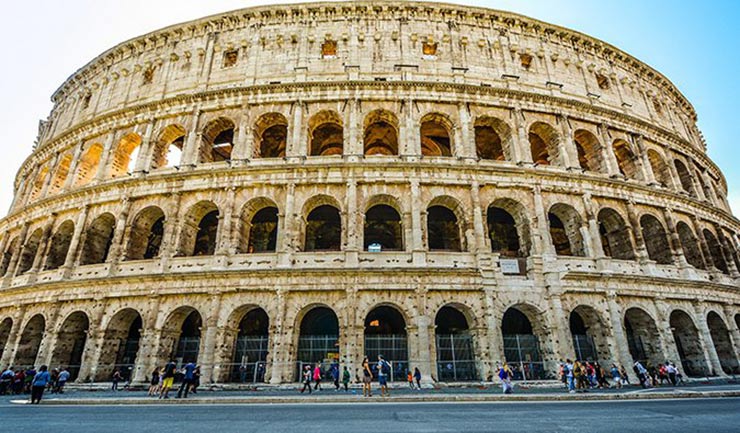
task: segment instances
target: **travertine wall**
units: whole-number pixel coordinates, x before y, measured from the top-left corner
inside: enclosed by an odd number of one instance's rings
[[[0,223],[3,279],[0,294],[0,363],[78,365],[80,380],[107,380],[113,368],[133,366],[138,381],[172,355],[193,311],[199,314],[197,358],[206,381],[231,381],[236,341],[246,314],[259,306],[269,318],[266,380],[278,383],[295,379],[301,319],[317,305],[333,309],[339,326],[337,351],[343,361],[356,368],[365,350],[366,317],[377,306],[392,306],[401,314],[408,342],[408,362],[428,376],[440,377],[437,312],[450,305],[464,314],[474,353],[475,377],[487,378],[511,349],[502,330],[503,315],[513,307],[526,316],[539,343],[541,368],[552,370],[556,360],[575,356],[570,314],[579,314],[598,360],[629,364],[633,358],[679,362],[693,374],[726,374],[738,370],[740,308],[737,221],[729,212],[725,179],[706,154],[692,107],[665,77],[610,45],[562,28],[504,12],[438,4],[355,2],[246,9],[164,29],[114,47],[74,74],[54,95],[55,108],[41,128],[37,147],[18,172],[14,207]],[[392,224],[396,247],[379,253],[367,252],[368,238]],[[127,340],[136,341],[133,361],[120,355]],[[521,272],[506,271],[516,261]]]

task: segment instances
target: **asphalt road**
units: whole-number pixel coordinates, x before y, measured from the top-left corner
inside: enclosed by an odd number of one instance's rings
[[[270,433],[349,432],[452,432],[457,433],[488,432],[690,432],[740,432],[740,398],[667,400],[541,403],[537,402],[472,404],[468,403],[410,404],[386,403],[259,405],[56,406],[0,406],[0,430],[11,432],[75,432],[79,433],[148,432],[170,431],[207,433],[250,432]]]

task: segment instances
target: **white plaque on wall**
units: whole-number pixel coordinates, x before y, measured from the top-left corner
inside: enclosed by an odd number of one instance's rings
[[[505,274],[520,274],[519,259],[505,259],[503,258],[499,260],[501,270]]]

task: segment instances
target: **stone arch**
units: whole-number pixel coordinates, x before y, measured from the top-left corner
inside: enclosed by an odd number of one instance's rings
[[[270,320],[268,314],[263,308],[253,305],[245,305],[238,308],[230,315],[229,322],[231,326],[235,331],[233,338],[234,343],[230,355],[230,381],[235,382],[264,382],[269,350],[269,342]]]
[[[156,169],[179,166],[181,163],[181,159],[187,133],[186,129],[181,124],[171,124],[162,129],[154,146],[152,156],[151,165],[151,169]]]
[[[139,134],[131,132],[123,136],[119,141],[112,155],[110,166],[110,177],[117,177],[132,173],[135,169],[136,160],[143,140]]]
[[[611,359],[611,355],[608,342],[608,327],[606,326],[602,316],[594,307],[586,305],[579,305],[571,311],[569,318],[569,326],[572,337],[575,354],[575,358],[579,360],[598,361],[606,361]]]
[[[134,219],[129,234],[128,246],[126,256],[126,260],[146,260],[155,258],[159,256],[164,234],[165,215],[161,208],[157,206],[149,206],[139,211]]]
[[[0,262],[0,276],[5,276],[7,273],[15,250],[16,251],[19,240],[16,235],[8,244],[5,250],[2,254],[2,258]]]
[[[318,156],[339,155],[343,155],[344,134],[342,118],[335,111],[327,110],[322,110],[315,114],[310,118],[308,123],[309,133],[309,156]]]
[[[640,224],[645,244],[649,258],[659,264],[673,264],[672,252],[664,226],[656,217],[650,214],[643,214],[640,219]]]
[[[514,380],[527,379],[545,379],[548,375],[544,365],[543,352],[540,345],[547,337],[544,317],[541,311],[530,304],[519,303],[506,308],[501,321],[501,330],[503,341],[503,351],[505,359],[512,369]]]
[[[728,270],[726,262],[723,255],[722,248],[717,238],[713,232],[705,227],[702,232],[708,247],[711,259],[712,262],[715,268],[728,275]]]
[[[200,348],[201,333],[203,324],[202,314],[195,308],[190,306],[181,306],[172,311],[164,323],[160,343],[160,349],[163,356],[164,360],[175,360],[180,364],[184,364],[190,362],[197,362]]]
[[[39,171],[36,177],[33,182],[31,192],[28,201],[30,202],[35,200],[40,197],[42,191],[49,175],[49,170],[48,166],[43,166]]]
[[[299,379],[303,365],[313,365],[318,362],[324,363],[340,351],[339,338],[339,321],[337,315],[333,309],[323,304],[314,304],[304,308],[296,317],[298,333],[298,343],[296,347],[297,375]]]
[[[739,368],[734,345],[727,326],[722,317],[714,311],[710,311],[706,317],[707,323],[715,350],[719,359],[721,367],[725,374],[737,375]]]
[[[123,308],[113,315],[104,331],[100,357],[96,370],[95,381],[104,381],[109,380],[116,368],[124,378],[130,378],[138,355],[141,333],[144,328],[142,316],[138,311],[132,308]]]
[[[378,356],[382,355],[385,360],[391,363],[392,367],[391,378],[395,380],[405,380],[409,366],[408,345],[408,340],[406,327],[408,322],[403,310],[394,304],[380,303],[369,310],[364,321],[364,352],[372,366],[378,361]],[[374,367],[374,374],[378,373]]]
[[[612,144],[612,149],[615,156],[620,173],[628,179],[639,179],[639,174],[638,167],[637,167],[635,154],[632,152],[630,144],[626,141],[621,139],[617,139]]]
[[[54,171],[54,174],[50,184],[49,190],[49,194],[53,194],[59,192],[64,186],[68,178],[73,156],[69,153],[68,153],[61,156]]]
[[[249,200],[244,206],[241,214],[242,234],[238,251],[241,253],[254,253],[275,252],[277,249],[277,242],[279,215],[279,211],[276,203],[271,199],[264,197],[259,197]]]
[[[624,326],[630,353],[634,361],[640,361],[645,367],[652,366],[656,366],[663,361],[663,355],[658,338],[659,334],[655,321],[651,315],[641,308],[637,307],[631,307],[625,311],[624,320]]]
[[[80,265],[85,265],[105,263],[108,257],[113,238],[116,220],[113,214],[107,212],[100,215],[89,224],[86,230],[84,242],[80,259]]]
[[[676,225],[676,228],[684,255],[689,264],[698,269],[706,269],[704,261],[700,247],[696,237],[693,231],[688,224],[680,220]]]
[[[577,210],[568,204],[561,203],[557,203],[550,207],[548,214],[549,230],[552,241],[557,255],[568,256],[577,256],[581,257],[585,256],[585,247],[581,229],[584,225],[581,217]]]
[[[602,172],[604,166],[603,159],[601,155],[601,144],[594,134],[584,129],[579,129],[574,132],[574,143],[576,148],[580,167],[584,170],[595,172]]]
[[[437,373],[437,379],[441,381],[466,381],[478,379],[474,343],[474,336],[471,330],[470,321],[464,311],[458,305],[448,304],[439,309],[435,317],[435,330]]]
[[[318,204],[314,207],[306,214],[305,227],[304,251],[340,251],[342,247],[342,222],[339,207],[331,204]],[[331,200],[333,203],[337,200]]]
[[[74,222],[70,220],[67,220],[60,224],[51,239],[44,269],[49,270],[56,269],[64,265],[69,252],[71,242],[74,235],[75,227]]]
[[[440,113],[429,113],[422,117],[420,123],[421,150],[422,156],[452,156],[452,135],[453,125],[448,117]]]
[[[653,173],[656,181],[657,182],[664,187],[668,187],[672,184],[670,171],[667,165],[664,160],[657,151],[650,149],[647,152],[648,157],[651,167]]]
[[[55,346],[52,351],[50,366],[53,368],[67,368],[70,374],[70,381],[76,380],[80,370],[90,324],[88,316],[84,311],[75,311],[68,315],[62,323],[58,330]]]
[[[529,129],[528,138],[532,160],[535,164],[542,165],[560,165],[560,134],[549,124],[542,122],[534,122]]]
[[[432,200],[427,208],[426,215],[427,237],[427,243],[429,251],[464,251],[464,247],[462,241],[464,238],[464,220],[461,219],[462,215],[462,205],[455,199],[448,196],[440,196]]]
[[[198,256],[213,255],[215,252],[220,220],[220,213],[216,204],[211,201],[204,200],[197,203],[190,208],[183,219],[181,235],[179,256]]]
[[[42,228],[37,228],[25,241],[23,246],[18,264],[17,275],[23,274],[31,269],[37,255],[43,233]]]
[[[504,256],[515,257],[528,257],[530,250],[530,227],[525,208],[518,202],[512,199],[505,198],[495,200],[488,208],[487,213],[487,227],[492,250]]]
[[[482,160],[509,161],[513,160],[512,153],[512,132],[510,127],[502,120],[494,117],[486,116],[480,116],[475,119],[474,126],[474,131],[477,157]]]
[[[225,117],[219,117],[207,123],[202,132],[202,139],[200,145],[198,163],[230,162],[235,136],[236,138],[236,127],[234,121]]]
[[[95,177],[100,164],[101,157],[103,152],[103,145],[99,143],[92,143],[83,153],[77,166],[74,186],[83,186],[91,182]]]
[[[699,336],[699,332],[691,316],[682,310],[676,309],[670,313],[669,323],[683,370],[689,376],[706,376],[708,372],[704,351]]]
[[[10,332],[11,332],[13,325],[13,320],[9,317],[7,317],[0,322],[0,358],[2,358],[5,353],[5,350],[11,350],[9,343]]]
[[[288,122],[283,114],[276,112],[262,114],[257,120],[254,125],[253,131],[254,135],[254,156],[261,158],[278,158],[285,157],[286,152],[288,129]]]
[[[18,368],[28,368],[34,366],[37,358],[43,336],[46,329],[46,320],[42,314],[35,314],[25,325],[15,354],[14,365]]]
[[[679,178],[680,185],[683,190],[692,196],[697,196],[693,186],[692,176],[684,163],[678,159],[674,159],[674,165]]]
[[[366,250],[372,245],[379,244],[383,251],[388,250],[404,250],[402,221],[401,216],[396,207],[388,204],[375,204],[366,211],[364,219],[363,242],[363,249]]]
[[[399,150],[398,138],[399,132],[399,124],[397,116],[390,111],[382,109],[378,109],[367,114],[364,121],[364,138],[363,142],[364,148],[364,155],[399,155]]]
[[[635,254],[630,236],[630,231],[622,217],[614,210],[610,208],[602,208],[599,212],[597,217],[604,255],[615,259],[624,260],[635,260]]]
[[[694,171],[694,175],[697,180],[699,184],[699,188],[704,195],[706,200],[710,202],[715,203],[715,199],[713,196],[712,191],[707,185],[702,174],[699,170]]]

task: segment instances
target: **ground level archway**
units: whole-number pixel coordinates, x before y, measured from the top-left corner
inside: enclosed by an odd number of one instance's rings
[[[441,381],[469,381],[478,379],[474,348],[474,338],[467,319],[461,311],[453,306],[445,306],[440,309],[435,318],[435,329],[437,372],[437,379]]]

